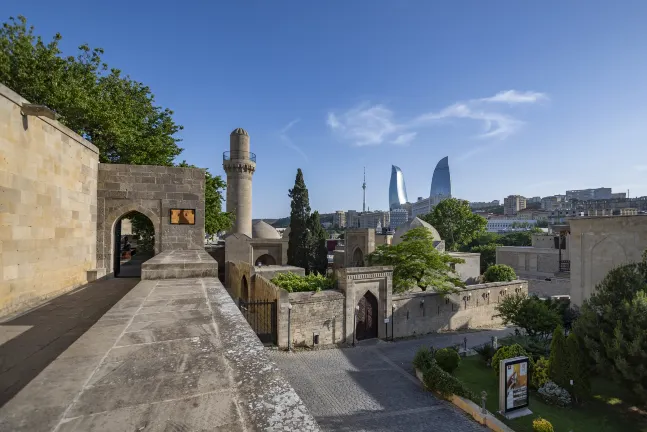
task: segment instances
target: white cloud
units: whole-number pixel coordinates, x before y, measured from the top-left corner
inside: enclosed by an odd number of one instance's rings
[[[410,133],[406,133],[398,135],[391,143],[397,145],[407,145],[412,141],[414,140],[417,135],[417,132],[408,132]]]
[[[284,127],[279,131],[279,137],[285,146],[291,149],[297,153],[307,162],[309,161],[308,157],[299,146],[293,143],[291,139],[286,133],[294,127],[298,122],[299,124],[300,119],[295,119],[290,122]]]
[[[479,99],[481,102],[514,104],[529,103],[536,103],[544,100],[548,100],[548,96],[543,93],[531,91],[521,92],[514,90],[506,90],[498,93],[492,97]]]
[[[386,143],[397,145],[406,145],[415,139],[420,128],[431,127],[451,121],[466,120],[479,121],[482,126],[482,132],[475,137],[485,139],[505,139],[518,131],[525,123],[506,112],[502,112],[493,108],[495,104],[507,105],[532,104],[548,99],[547,94],[531,91],[506,90],[498,93],[491,97],[469,100],[452,104],[439,111],[434,111],[421,114],[407,121],[396,121],[393,111],[383,105],[376,105],[364,104],[340,114],[333,112],[328,112],[327,123],[331,130],[336,133],[343,139],[347,140],[358,146],[375,145]],[[471,155],[479,152],[476,148],[466,152]]]

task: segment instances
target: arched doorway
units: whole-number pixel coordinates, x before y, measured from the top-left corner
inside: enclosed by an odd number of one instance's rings
[[[376,297],[369,291],[367,291],[358,303],[359,309],[357,310],[356,333],[356,339],[359,340],[374,338],[378,337],[378,302]]]
[[[276,265],[276,261],[274,257],[268,254],[264,254],[257,258],[255,265],[257,266],[261,266]]]
[[[113,252],[113,272],[115,277],[141,277],[141,264],[150,258],[155,254],[155,227],[149,217],[137,211],[131,211],[118,218],[114,225]]]
[[[249,299],[249,288],[246,276],[243,276],[241,282],[241,297],[244,301],[248,301]]]
[[[357,247],[353,252],[353,256],[352,265],[356,267],[363,267],[364,265],[364,257],[361,248]]]

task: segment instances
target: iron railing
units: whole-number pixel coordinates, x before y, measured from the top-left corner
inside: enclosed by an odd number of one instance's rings
[[[250,161],[256,163],[256,157],[255,153],[250,152],[238,151],[227,151],[223,153],[223,162],[231,160],[245,160]]]
[[[561,272],[570,272],[570,260],[561,260],[559,264],[560,273]]]
[[[278,344],[277,333],[277,300],[268,300],[246,301],[243,299],[239,299],[239,309],[262,343],[267,344]]]

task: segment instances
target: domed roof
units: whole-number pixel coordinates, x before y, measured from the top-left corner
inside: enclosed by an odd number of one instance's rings
[[[277,230],[273,227],[267,223],[261,220],[262,221],[258,221],[252,225],[252,238],[267,239],[280,239],[281,237]]]
[[[289,225],[284,231],[282,235],[283,240],[284,239],[288,239],[291,231],[291,227]]]
[[[243,135],[248,136],[248,135],[247,131],[242,128],[236,128],[236,129],[232,131],[230,135]]]
[[[392,240],[392,244],[395,245],[401,242],[401,238],[405,233],[414,228],[420,227],[424,227],[428,229],[432,234],[434,243],[442,240],[437,230],[430,224],[417,217],[398,228],[397,229]]]

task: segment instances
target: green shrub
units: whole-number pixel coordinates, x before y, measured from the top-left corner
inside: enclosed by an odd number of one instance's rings
[[[590,392],[590,385],[589,376],[590,374],[588,360],[586,354],[583,350],[579,339],[575,333],[571,332],[566,340],[566,348],[568,359],[568,373],[569,385],[571,380],[573,380],[573,384],[567,387],[576,401],[581,402]]]
[[[563,388],[569,388],[569,380],[568,376],[569,372],[568,357],[566,349],[566,342],[563,328],[559,325],[555,330],[553,334],[548,372],[551,381]]]
[[[485,362],[487,366],[490,366],[493,357],[496,352],[496,349],[489,343],[487,343],[479,347],[474,348],[474,349],[480,356]]]
[[[461,359],[458,353],[455,349],[449,348],[444,348],[436,351],[434,357],[439,367],[445,371],[449,373],[453,373],[457,369],[460,364]]]
[[[318,292],[322,290],[333,288],[333,283],[332,279],[322,275],[312,273],[306,276],[301,276],[291,272],[286,273],[280,273],[270,280],[277,286],[289,292],[304,292],[313,291]]]
[[[500,317],[505,325],[510,324],[522,328],[529,337],[547,339],[554,330],[556,326],[562,322],[562,318],[555,308],[551,308],[549,304],[535,296],[528,296],[524,294],[517,294],[504,297],[495,308],[498,313],[495,317]]]
[[[514,271],[510,266],[502,264],[496,264],[491,266],[485,271],[484,276],[484,280],[487,282],[504,282],[513,281],[517,279],[517,277]]]
[[[525,356],[529,357],[529,367],[532,371],[533,365],[532,358],[527,352],[524,348],[517,344],[507,346],[503,346],[497,350],[495,354],[492,359],[492,366],[494,370],[497,377],[499,373],[499,364],[501,360],[512,358],[516,357]]]
[[[554,432],[554,430],[552,424],[547,420],[540,417],[534,420],[533,421],[533,432]]]
[[[476,401],[476,395],[470,390],[457,378],[439,367],[435,361],[433,361],[430,367],[423,372],[423,383],[428,390],[433,390],[437,392],[443,397],[448,398],[452,395],[460,396],[471,400]]]
[[[534,361],[536,361],[542,357],[548,357],[550,354],[550,342],[542,337],[518,334],[514,334],[500,339],[498,343],[502,346],[507,346],[517,344],[521,346],[532,356]]]
[[[414,357],[413,362],[414,368],[418,369],[423,372],[430,368],[434,362],[434,354],[429,348],[425,347],[421,347],[416,353]]]
[[[541,356],[535,363],[533,372],[531,375],[531,388],[538,389],[545,385],[550,379],[548,374],[549,360]]]

